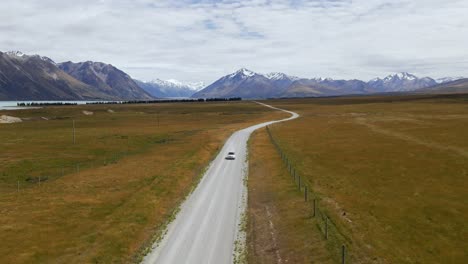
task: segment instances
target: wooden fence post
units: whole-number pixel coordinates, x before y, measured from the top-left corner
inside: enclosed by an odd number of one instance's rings
[[[305,187],[304,192],[304,198],[307,203],[308,197],[308,188],[306,184],[305,186],[304,189]]]
[[[325,216],[325,239],[329,240],[328,239],[328,218],[329,217]]]
[[[313,217],[316,217],[316,200],[314,197],[313,202]]]
[[[342,245],[342,262],[340,263],[345,264],[345,258],[346,254],[345,256],[346,252],[345,245]]]

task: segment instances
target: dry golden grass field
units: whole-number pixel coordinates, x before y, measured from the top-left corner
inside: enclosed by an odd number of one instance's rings
[[[246,229],[247,237],[247,262],[263,264],[286,263],[333,263],[331,256],[327,250],[325,242],[316,227],[317,222],[310,218],[310,208],[298,193],[298,189],[294,184],[286,169],[281,163],[281,159],[270,141],[265,129],[261,129],[253,134],[249,142],[249,164],[247,225]]]
[[[0,111],[0,113],[25,119],[22,123],[0,125],[0,263],[122,263],[137,262],[146,248],[150,245],[173,214],[181,201],[190,191],[207,165],[230,134],[235,130],[264,121],[282,118],[288,115],[250,102],[232,102],[228,103],[200,103],[140,105],[107,105],[56,107],[11,111]],[[76,144],[73,144],[72,120],[76,121]],[[83,115],[84,110],[93,112],[93,115]]]
[[[300,119],[271,126],[271,132],[297,169],[298,174],[302,176],[320,199],[319,206],[329,217],[340,237],[344,238],[344,242],[329,240],[327,243],[331,253],[338,261],[340,242],[348,246],[348,263],[468,263],[468,95],[450,96],[364,97],[284,100],[267,101],[272,105],[301,113]],[[260,201],[265,204],[271,199],[273,203],[282,204],[276,200],[281,196],[275,184],[262,184],[266,189]],[[262,151],[271,151],[267,145],[258,150],[260,144],[265,144],[264,135],[257,135],[253,144],[251,171],[256,169],[255,156]],[[302,234],[293,233],[294,225],[307,225],[300,220],[283,218],[283,222],[275,223],[277,227],[290,226],[290,235],[302,242]],[[278,178],[279,170],[265,172],[287,192],[290,187]],[[281,211],[280,215],[287,216],[295,210],[293,202],[291,206]],[[278,167],[282,160],[266,155],[265,159],[276,161]],[[249,189],[252,193],[251,185],[256,181],[255,176],[249,178]],[[255,210],[255,202],[249,201],[250,211]],[[315,221],[306,211],[302,217],[309,217],[309,221]],[[305,252],[295,254],[309,254],[307,247],[302,247]]]

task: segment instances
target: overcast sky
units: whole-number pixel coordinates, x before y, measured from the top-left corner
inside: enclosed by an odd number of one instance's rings
[[[67,61],[100,61],[112,64],[138,79],[149,80],[156,78],[211,82],[222,76],[243,67],[262,73],[277,71],[308,78],[321,77],[369,79],[405,70],[420,76],[442,77],[447,76],[468,76],[468,0],[277,0],[222,1],[208,0],[152,1],[148,0],[77,0],[73,1],[55,0],[2,0],[0,7],[0,51],[19,50],[29,54],[38,54],[49,57],[58,62]]]

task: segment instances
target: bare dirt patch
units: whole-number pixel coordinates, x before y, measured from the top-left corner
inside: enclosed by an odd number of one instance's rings
[[[17,117],[9,116],[5,115],[1,115],[0,118],[0,123],[6,124],[17,123],[22,122],[22,119]]]

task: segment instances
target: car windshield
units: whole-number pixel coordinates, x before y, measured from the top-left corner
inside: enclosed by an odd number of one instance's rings
[[[234,155],[234,152],[229,152],[228,155]]]

